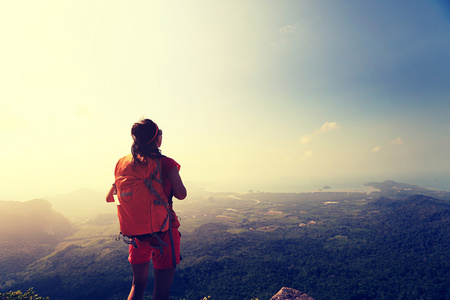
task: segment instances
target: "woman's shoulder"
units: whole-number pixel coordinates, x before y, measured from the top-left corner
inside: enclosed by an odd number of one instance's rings
[[[180,169],[180,165],[173,159],[169,157],[165,156],[162,156],[162,165],[164,170],[168,171],[172,169],[172,168],[176,166],[179,170]]]
[[[160,158],[162,159],[162,163],[175,163],[177,162],[173,159],[167,156],[164,156],[164,155]]]

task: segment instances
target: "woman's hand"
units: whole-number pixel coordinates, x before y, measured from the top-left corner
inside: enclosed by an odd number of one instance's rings
[[[116,189],[114,184],[113,184],[106,197],[106,202],[115,202],[114,196],[112,195],[116,194]]]

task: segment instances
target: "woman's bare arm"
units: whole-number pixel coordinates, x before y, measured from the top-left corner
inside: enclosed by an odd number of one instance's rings
[[[113,196],[115,193],[116,192],[115,185],[112,185],[111,188],[107,194],[106,198],[106,202],[115,202],[115,200]]]
[[[185,199],[187,195],[187,191],[183,183],[181,178],[177,167],[173,167],[169,172],[167,177],[172,187],[173,196],[178,199],[181,200]]]

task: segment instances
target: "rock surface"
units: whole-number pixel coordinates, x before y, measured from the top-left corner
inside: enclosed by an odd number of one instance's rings
[[[294,289],[286,287],[283,287],[278,293],[273,296],[270,300],[313,300],[315,299],[306,294]]]

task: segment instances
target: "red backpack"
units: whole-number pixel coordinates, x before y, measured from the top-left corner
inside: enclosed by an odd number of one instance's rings
[[[161,159],[148,159],[148,164],[142,165],[133,163],[133,156],[130,154],[121,158],[116,165],[115,172],[115,184],[120,205],[117,206],[121,233],[125,236],[130,237],[167,231],[171,223],[171,216],[169,204],[162,185],[161,170]]]

